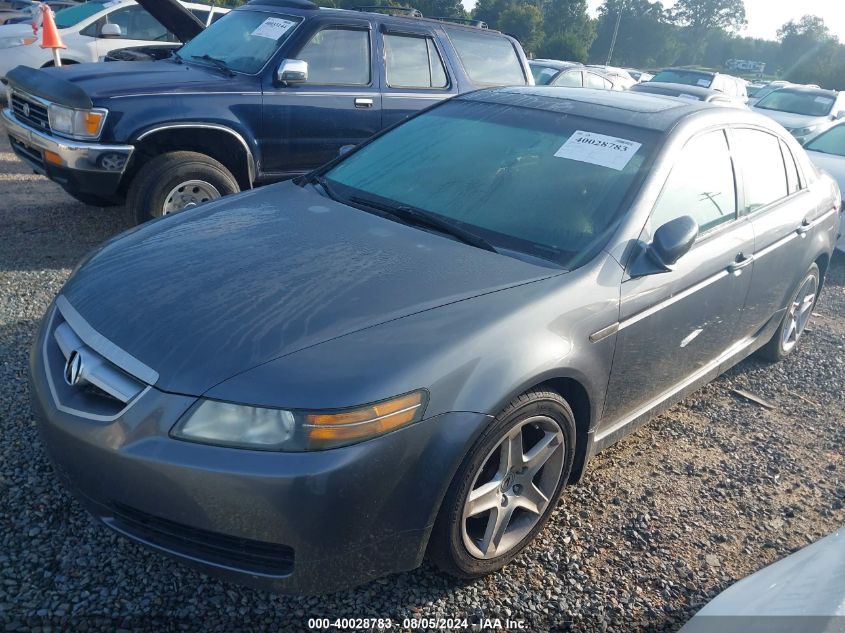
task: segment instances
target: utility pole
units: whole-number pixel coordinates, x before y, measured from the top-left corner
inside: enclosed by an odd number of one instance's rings
[[[624,3],[620,1],[620,6],[616,21],[611,43],[606,63],[608,67],[611,63],[611,61],[617,38],[621,20],[622,14],[624,7]]]

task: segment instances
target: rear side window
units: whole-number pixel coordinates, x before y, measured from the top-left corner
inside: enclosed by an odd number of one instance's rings
[[[300,52],[298,58],[308,63],[308,84],[331,85],[368,85],[370,81],[370,47],[369,32],[365,30],[338,27],[324,29],[316,33]]]
[[[582,71],[568,71],[561,74],[553,83],[554,86],[573,87],[583,87],[582,75]]]
[[[786,169],[787,185],[789,194],[795,193],[801,189],[798,170],[792,153],[783,141],[780,141],[780,145]]]
[[[724,131],[716,131],[703,134],[694,138],[685,146],[670,175],[652,214],[651,225],[652,231],[674,219],[686,215],[696,220],[702,233],[735,219],[737,215],[736,186],[730,151]]]
[[[471,81],[477,85],[497,86],[502,85],[525,85],[526,81],[519,58],[512,44],[508,39],[487,33],[477,33],[467,29],[447,29],[448,35],[454,46],[464,68]]]
[[[594,73],[584,72],[584,87],[598,89],[610,89],[612,86],[611,82]]]
[[[750,129],[737,129],[732,132],[735,143],[743,175],[745,199],[745,211],[752,212],[787,196],[789,190],[783,158],[780,148],[780,141],[776,136],[762,131]]]
[[[391,87],[408,88],[443,88],[447,86],[447,77],[443,63],[432,39],[428,37],[419,36],[384,34],[385,68],[387,84]]]

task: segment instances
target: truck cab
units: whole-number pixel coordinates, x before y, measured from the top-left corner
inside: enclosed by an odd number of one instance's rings
[[[533,84],[527,61],[517,40],[479,25],[423,18],[419,12],[391,7],[348,10],[320,8],[306,0],[253,0],[216,21],[167,59],[147,62],[119,62],[46,70],[15,69],[8,74],[10,105],[2,114],[16,154],[86,203],[124,203],[139,223],[242,190],[302,174],[336,157],[342,147],[360,143],[377,132],[442,99],[482,87]]]

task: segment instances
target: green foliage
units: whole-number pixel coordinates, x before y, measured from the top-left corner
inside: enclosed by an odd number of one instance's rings
[[[678,0],[673,9],[673,17],[679,24],[689,26],[694,31],[708,31],[718,29],[729,31],[739,30],[747,24],[746,13],[743,0]]]
[[[597,23],[597,35],[590,50],[590,61],[602,64],[606,62],[618,16],[621,10],[622,15],[611,64],[616,65],[652,68],[673,65],[677,60],[680,52],[679,29],[670,21],[670,15],[659,1],[639,0],[608,0],[600,7]]]

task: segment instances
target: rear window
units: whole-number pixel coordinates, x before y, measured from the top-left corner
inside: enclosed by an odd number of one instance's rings
[[[478,33],[463,29],[447,29],[448,35],[454,46],[468,76],[473,83],[480,86],[525,85],[526,81],[519,58],[511,42],[506,38],[486,33]]]

